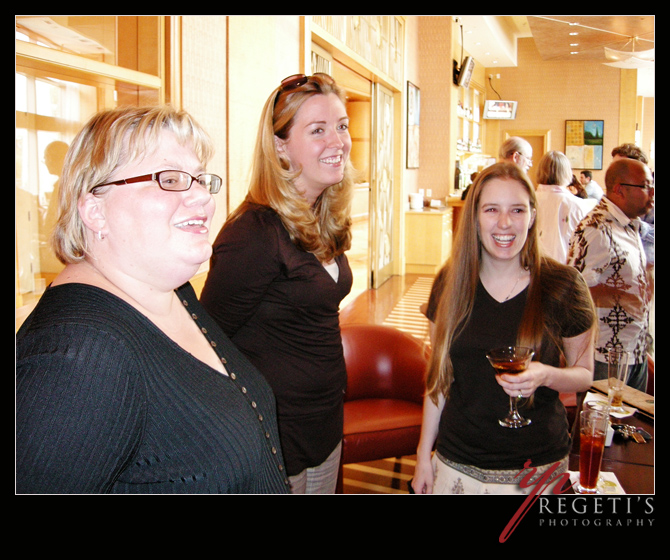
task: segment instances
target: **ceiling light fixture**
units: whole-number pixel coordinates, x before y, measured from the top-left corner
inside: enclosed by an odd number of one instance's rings
[[[643,51],[635,51],[635,45],[637,41],[637,37],[632,37],[624,46],[625,49],[629,44],[632,44],[632,51],[616,50],[608,47],[604,47],[605,55],[610,62],[605,63],[606,65],[619,68],[628,69],[655,68],[655,50],[654,48]]]
[[[655,65],[655,52],[654,47],[648,50],[640,51],[635,51],[635,43],[641,41],[653,44],[653,40],[625,35],[610,29],[600,29],[574,21],[567,21],[551,17],[541,16],[536,16],[541,19],[567,25],[570,27],[577,27],[588,30],[616,35],[622,38],[627,38],[628,40],[623,48],[627,48],[632,42],[632,47],[631,51],[617,50],[607,47],[603,47],[607,61],[604,64],[615,67],[627,69],[654,69]],[[569,36],[576,36],[580,33],[576,31],[570,31]]]

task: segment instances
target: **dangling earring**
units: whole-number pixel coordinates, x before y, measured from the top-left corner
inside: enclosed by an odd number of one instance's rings
[[[101,241],[104,239],[104,235],[103,237],[102,233],[100,229],[97,234],[98,240]]]

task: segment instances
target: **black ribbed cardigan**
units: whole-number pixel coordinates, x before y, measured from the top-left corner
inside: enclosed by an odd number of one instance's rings
[[[190,284],[183,285],[176,292],[226,364],[230,376],[222,375],[179,347],[142,314],[109,292],[84,284],[67,284],[49,288],[17,334],[16,433],[16,493],[286,493],[288,488],[277,431],[274,396],[266,382],[202,309]]]

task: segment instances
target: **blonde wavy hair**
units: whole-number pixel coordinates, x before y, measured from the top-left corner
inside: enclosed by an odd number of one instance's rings
[[[179,111],[168,105],[146,107],[124,107],[102,111],[93,116],[76,136],[68,149],[60,179],[59,206],[59,216],[51,237],[51,245],[58,259],[64,264],[72,264],[83,260],[87,253],[87,229],[80,217],[78,207],[79,200],[90,192],[98,196],[97,186],[106,183],[117,169],[145,153],[160,148],[159,134],[166,130],[174,133],[180,144],[192,147],[204,167],[213,155],[213,143],[207,134],[187,112]],[[102,188],[99,196],[103,196],[107,189]]]
[[[346,99],[343,91],[329,75],[319,73],[306,78],[306,83],[292,89],[276,88],[265,103],[258,131],[249,190],[244,202],[230,214],[226,224],[231,223],[249,209],[250,203],[271,207],[279,216],[293,243],[302,249],[313,254],[322,262],[328,262],[351,248],[351,221],[350,212],[355,170],[348,160],[342,181],[324,190],[312,207],[294,184],[294,179],[300,174],[300,170],[291,171],[289,161],[277,150],[275,137],[283,140],[287,139],[299,110],[311,96],[334,94],[345,104]]]
[[[514,163],[504,162],[495,164],[485,169],[478,175],[469,192],[460,218],[451,256],[444,266],[444,274],[437,275],[443,284],[433,289],[441,289],[441,295],[434,318],[435,326],[433,346],[426,373],[426,394],[437,404],[439,395],[447,396],[454,376],[450,353],[451,344],[467,323],[472,312],[479,276],[482,250],[478,232],[478,214],[479,202],[483,188],[493,179],[513,180],[519,182],[527,192],[531,209],[537,206],[535,189],[523,170]],[[591,321],[592,334],[596,326],[595,311],[588,289],[584,289],[581,296],[575,296],[574,283],[583,280],[577,271],[542,255],[538,244],[537,223],[536,219],[529,230],[527,238],[520,255],[521,266],[530,271],[530,281],[525,308],[517,336],[517,345],[530,347],[535,350],[535,359],[541,359],[542,340],[550,339],[560,351],[563,360],[563,344],[556,319],[544,313],[544,309],[555,302],[564,302],[568,297],[579,311],[575,316],[587,316]],[[574,297],[583,297],[578,302]]]

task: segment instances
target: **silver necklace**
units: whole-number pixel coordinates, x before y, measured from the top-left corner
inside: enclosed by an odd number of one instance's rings
[[[523,270],[517,278],[512,288],[507,296],[503,301],[507,301],[512,295],[514,291],[525,272],[525,270]]]

